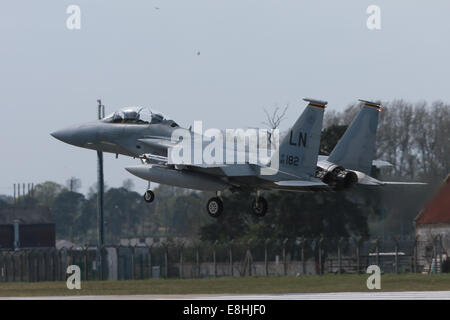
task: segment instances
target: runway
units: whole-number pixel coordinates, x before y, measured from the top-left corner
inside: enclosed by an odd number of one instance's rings
[[[406,291],[404,292],[347,292],[325,293],[300,293],[278,294],[255,294],[243,295],[207,294],[163,295],[110,295],[88,296],[53,296],[31,297],[0,297],[0,300],[450,300],[450,291]]]

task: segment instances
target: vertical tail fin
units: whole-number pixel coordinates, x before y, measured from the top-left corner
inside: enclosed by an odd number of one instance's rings
[[[379,103],[362,100],[358,100],[364,103],[363,107],[357,116],[352,122],[344,134],[338,142],[328,158],[328,161],[336,164],[348,169],[360,171],[366,174],[370,174],[375,148],[376,135],[379,116],[379,112],[381,112],[381,108]]]
[[[307,178],[315,175],[320,142],[321,130],[322,130],[324,110],[327,102],[305,98],[304,100],[309,103],[301,115],[286,135],[281,141],[279,149],[279,171],[278,178],[283,179],[296,179]]]

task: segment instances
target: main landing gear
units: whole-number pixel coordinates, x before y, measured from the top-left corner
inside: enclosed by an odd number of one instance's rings
[[[220,216],[222,214],[223,210],[223,202],[219,196],[215,197],[214,197],[208,200],[207,205],[207,211],[210,216],[214,218],[216,218]]]
[[[223,210],[223,202],[220,196],[220,192],[217,192],[216,197],[213,197],[208,200],[206,208],[209,215],[214,218],[218,218],[222,214]],[[259,191],[257,191],[255,199],[251,206],[253,214],[258,217],[264,217],[267,212],[268,208],[268,204],[265,198],[261,197]]]
[[[146,192],[144,194],[144,200],[148,203],[149,203],[153,202],[155,197],[154,192],[150,190],[150,181],[148,184],[148,188]]]

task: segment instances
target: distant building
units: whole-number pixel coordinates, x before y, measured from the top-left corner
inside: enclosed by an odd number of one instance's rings
[[[9,250],[23,248],[42,248],[55,247],[55,224],[49,207],[37,206],[30,207],[24,206],[12,206],[10,207],[0,208],[0,249],[5,249]]]
[[[416,236],[418,240],[418,257],[419,263],[425,267],[429,266],[431,268],[434,260],[439,261],[441,256],[443,260],[450,254],[450,173],[444,181],[433,198],[428,202],[414,220]]]

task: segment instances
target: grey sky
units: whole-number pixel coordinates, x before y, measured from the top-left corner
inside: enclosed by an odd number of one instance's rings
[[[287,127],[295,121],[305,104],[300,99],[305,96],[328,100],[330,109],[339,110],[358,98],[390,100],[398,97],[411,101],[440,99],[449,102],[450,48],[450,1],[288,1],[245,0],[141,1],[43,1],[10,1],[2,3],[0,14],[0,96],[3,119],[0,131],[2,139],[0,175],[0,194],[12,194],[13,183],[53,181],[64,183],[71,175],[82,179],[84,193],[96,180],[96,152],[72,147],[51,137],[50,132],[68,125],[91,120],[96,117],[96,99],[102,97],[108,113],[127,105],[141,105],[155,108],[171,116],[182,125],[188,126],[195,120],[204,120],[204,128],[227,128],[259,126],[264,119],[263,109],[288,103],[290,107],[282,127]],[[140,192],[147,184],[129,175],[123,167],[138,161],[123,157],[118,160],[109,154],[105,156],[105,181],[110,186],[120,186],[125,178],[132,178]],[[381,30],[375,31],[366,29],[366,9],[371,3],[381,7]],[[66,27],[66,9],[71,3],[81,7],[81,30],[70,31]]]

